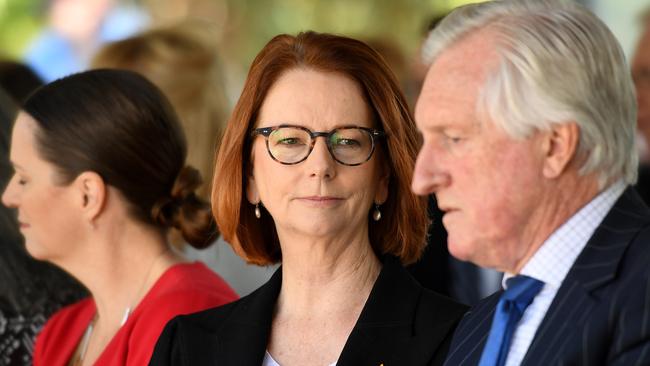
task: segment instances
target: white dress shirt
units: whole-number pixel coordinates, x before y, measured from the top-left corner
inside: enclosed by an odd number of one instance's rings
[[[578,256],[582,251],[593,234],[627,186],[623,181],[618,181],[602,192],[575,214],[552,234],[547,239],[521,270],[520,274],[534,278],[544,282],[544,286],[525,311],[515,330],[505,365],[510,366],[520,365],[534,337],[558,290]],[[515,275],[506,273],[502,281],[502,286],[506,289],[506,280]]]

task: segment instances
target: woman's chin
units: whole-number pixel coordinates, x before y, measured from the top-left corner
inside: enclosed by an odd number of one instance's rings
[[[44,261],[48,259],[47,253],[43,250],[42,246],[38,245],[32,241],[26,239],[25,242],[25,248],[28,254],[34,259]]]
[[[298,222],[296,222],[289,226],[290,230],[296,233],[299,233],[305,236],[317,238],[332,237],[339,235],[346,226],[337,220],[332,220],[331,218],[319,217],[310,217],[302,216]]]

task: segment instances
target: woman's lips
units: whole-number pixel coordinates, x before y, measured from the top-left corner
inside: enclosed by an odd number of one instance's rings
[[[304,199],[318,201],[338,200],[340,200],[342,198],[330,196],[308,196],[306,197],[299,197],[300,199]]]
[[[316,206],[322,207],[333,206],[343,201],[343,199],[338,197],[326,196],[307,196],[303,197],[298,197],[298,200]]]

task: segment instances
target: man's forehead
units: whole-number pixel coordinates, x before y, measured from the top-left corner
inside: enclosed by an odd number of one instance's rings
[[[437,80],[444,81],[447,79],[455,84],[470,82],[484,82],[490,71],[493,71],[498,64],[500,59],[497,49],[496,34],[493,30],[483,29],[477,29],[459,39],[439,54],[432,64],[428,73],[427,78],[431,77],[434,84]]]
[[[433,109],[437,113],[443,113],[450,105],[461,103],[468,105],[473,105],[488,75],[497,67],[499,60],[494,35],[483,31],[478,31],[464,37],[442,52],[435,60],[427,73],[420,97],[416,106],[416,120],[424,115],[430,115]]]

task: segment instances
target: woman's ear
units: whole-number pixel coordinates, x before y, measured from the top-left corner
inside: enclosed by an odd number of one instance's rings
[[[75,179],[74,183],[77,188],[79,193],[80,203],[84,216],[91,224],[99,215],[105,206],[106,202],[107,187],[102,177],[98,173],[88,171],[82,173]]]
[[[374,203],[381,204],[385,203],[388,197],[388,190],[390,179],[390,174],[387,169],[381,176],[377,187],[377,191],[375,197]]]
[[[251,151],[248,164],[246,164],[244,168],[244,172],[247,176],[246,196],[249,203],[255,205],[260,202],[259,193],[255,182],[254,175],[254,165],[255,149],[251,147]]]
[[[246,193],[247,200],[252,204],[254,205],[259,203],[260,201],[259,194],[253,174],[252,175],[252,171],[248,176],[247,182]]]

